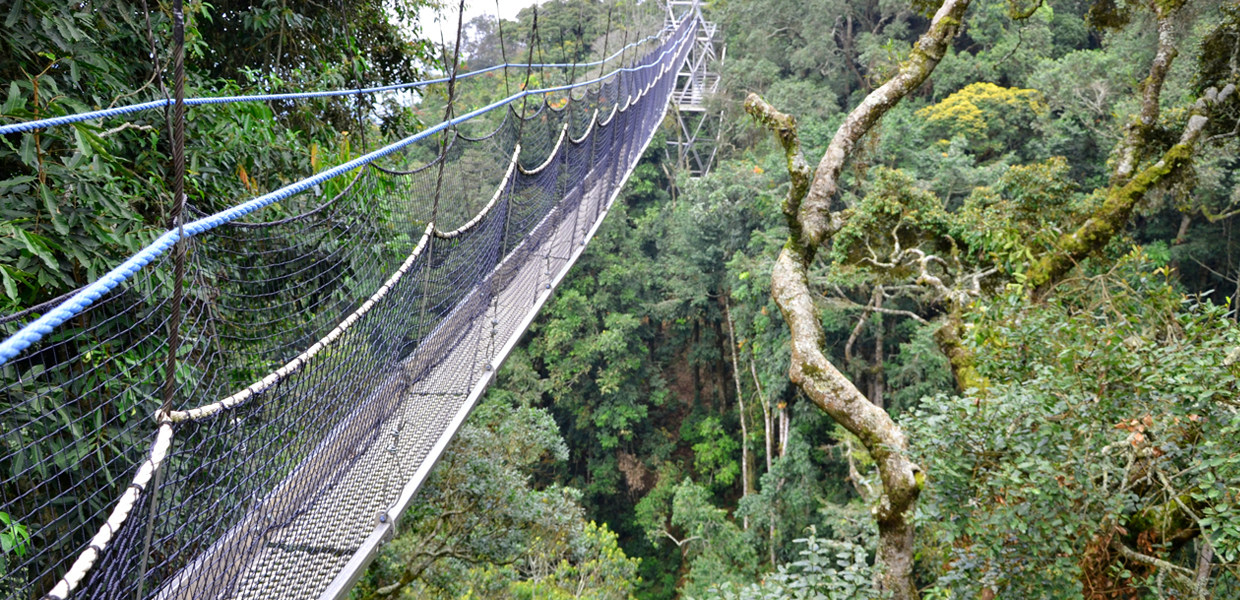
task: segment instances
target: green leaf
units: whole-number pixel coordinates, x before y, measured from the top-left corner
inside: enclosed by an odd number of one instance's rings
[[[5,24],[5,28],[12,28],[23,13],[22,8],[23,0],[15,0],[12,6],[10,13],[6,19]]]
[[[60,211],[49,187],[45,185],[40,185],[40,192],[44,205],[50,216],[54,227],[57,232],[62,235],[69,235],[70,229],[60,216]]]
[[[27,250],[32,254],[40,258],[48,267],[54,271],[59,271],[60,265],[42,237],[25,231],[19,228],[14,228],[15,233],[24,243]]]
[[[0,189],[5,189],[12,188],[25,183],[28,183],[35,180],[36,176],[27,175],[9,178],[0,182]]]
[[[16,280],[11,276],[9,272],[11,268],[5,265],[0,265],[0,279],[2,279],[6,294],[9,297],[15,301],[19,301],[19,293]]]
[[[19,154],[24,164],[33,168],[37,166],[36,156],[35,141],[34,135],[27,133],[22,135],[22,141],[20,147]]]
[[[11,82],[8,96],[2,108],[0,106],[0,112],[7,114],[11,112],[20,104],[24,104],[17,82]]]

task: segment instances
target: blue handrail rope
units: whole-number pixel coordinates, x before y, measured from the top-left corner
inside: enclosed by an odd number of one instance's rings
[[[526,97],[573,89],[599,83],[623,72],[630,73],[661,66],[659,59],[636,67],[622,67],[589,81],[534,90],[524,90],[508,97],[439,124],[384,147],[236,206],[185,224],[183,229],[187,239],[237,219],[375,161],[448,128],[460,124]],[[65,322],[79,314],[104,295],[134,275],[151,262],[172,248],[180,238],[176,228],[165,232],[153,242],[49,312],[27,325],[0,343],[0,367]],[[677,50],[692,37],[682,34],[683,38],[658,55],[660,59]],[[686,27],[683,31],[692,31],[693,27]]]
[[[362,95],[417,88],[448,82],[452,77],[442,77],[434,79],[366,88],[337,89],[325,91],[186,98],[184,102],[186,107],[245,102],[292,100]],[[172,100],[162,99],[137,104],[0,126],[0,135],[26,132],[96,119],[108,118],[171,106]],[[574,65],[569,63],[506,63],[457,75],[458,81],[509,67],[548,68],[570,68]],[[601,60],[575,65],[581,66],[598,66],[612,60],[628,49],[657,39],[660,34],[654,34],[636,42]]]

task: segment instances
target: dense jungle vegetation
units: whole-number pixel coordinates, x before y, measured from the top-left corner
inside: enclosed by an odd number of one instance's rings
[[[1235,0],[713,0],[702,11],[723,28],[728,59],[722,64],[720,158],[708,177],[687,178],[666,145],[671,123],[656,137],[606,222],[455,441],[391,542],[354,591],[354,598],[1121,598],[1240,599],[1240,242],[1232,227],[1240,210],[1240,12]],[[147,115],[115,130],[90,125],[5,138],[0,150],[0,268],[7,311],[23,310],[79,287],[164,229],[168,194],[164,115]],[[203,93],[333,87],[410,80],[444,64],[441,49],[418,29],[419,1],[318,3],[248,1],[190,2],[190,88]],[[167,3],[151,0],[149,26],[135,3],[12,0],[0,13],[0,76],[11,83],[0,116],[25,118],[163,96],[148,51],[167,59]],[[432,92],[413,107],[336,101],[207,107],[190,120],[191,194],[206,207],[223,206],[419,127],[442,113],[443,99]],[[485,17],[468,24],[460,61],[469,70],[526,57],[579,62],[644,34],[652,14],[646,3],[549,0],[539,7],[537,38],[531,9],[502,24]],[[480,104],[505,93],[503,77],[481,78],[463,89],[461,104]]]

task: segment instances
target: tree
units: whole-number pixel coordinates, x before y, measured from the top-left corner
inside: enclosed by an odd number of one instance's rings
[[[878,466],[884,490],[874,514],[880,531],[879,556],[884,567],[883,584],[899,600],[918,597],[913,577],[913,526],[910,515],[923,484],[921,469],[908,458],[905,435],[884,410],[875,406],[828,360],[822,349],[823,333],[809,286],[808,271],[820,246],[844,224],[829,211],[846,158],[866,132],[889,110],[930,75],[957,31],[970,0],[946,0],[933,18],[928,32],[924,34],[898,73],[868,96],[842,123],[816,170],[811,171],[801,151],[794,118],[779,112],[753,94],[746,101],[747,110],[775,132],[784,148],[792,184],[783,206],[790,234],[772,275],[772,293],[792,333],[790,378],[818,406],[862,441]]]
[[[1240,543],[1222,522],[1234,519],[1237,498],[1223,490],[1240,481],[1235,443],[1237,375],[1228,358],[1240,333],[1222,306],[1180,295],[1165,261],[1137,248],[1108,267],[1060,284],[1052,300],[1032,304],[1015,288],[998,294],[968,316],[969,345],[979,357],[978,368],[991,383],[989,390],[932,398],[902,421],[912,439],[912,452],[932,476],[919,506],[924,518],[920,545],[924,578],[938,592],[971,596],[989,591],[1000,597],[1137,597],[1143,593],[1188,598],[1231,597],[1239,583],[1233,573]]]
[[[544,409],[509,402],[509,395],[498,393],[483,402],[455,438],[407,514],[400,535],[386,547],[352,595],[362,599],[406,597],[411,594],[438,597],[458,597],[471,592],[493,597],[582,597],[623,600],[636,582],[637,560],[629,559],[617,546],[615,533],[584,519],[578,490],[555,485],[540,490],[532,484],[532,473],[546,461],[565,461],[568,451],[550,414]]]
[[[1017,210],[1009,216],[1010,230],[985,221],[986,207],[995,203],[976,192],[962,211],[949,212],[942,203],[897,173],[877,171],[864,198],[842,213],[829,211],[846,161],[854,156],[862,139],[892,107],[923,83],[944,56],[970,2],[944,2],[926,32],[893,77],[867,97],[842,123],[816,170],[811,170],[802,155],[795,121],[752,94],[746,101],[746,110],[775,133],[784,150],[792,182],[784,208],[790,234],[772,276],[772,292],[793,334],[790,379],[824,410],[859,439],[876,461],[883,491],[873,510],[879,527],[879,558],[886,569],[882,584],[898,598],[917,597],[912,568],[913,542],[911,511],[924,485],[922,469],[909,458],[905,433],[885,412],[873,406],[850,380],[831,364],[823,350],[823,331],[810,285],[810,269],[819,247],[833,241],[831,269],[841,269],[879,284],[917,292],[944,316],[934,337],[950,362],[959,390],[985,395],[990,383],[979,369],[963,324],[976,300],[1002,280],[1022,291],[1024,301],[1036,305],[1044,301],[1077,265],[1106,248],[1126,226],[1136,206],[1154,187],[1185,175],[1208,130],[1226,132],[1211,117],[1235,103],[1234,84],[1219,80],[1199,83],[1200,97],[1177,118],[1180,132],[1169,134],[1159,122],[1161,91],[1176,52],[1175,21],[1184,3],[1156,3],[1149,6],[1158,41],[1149,74],[1141,85],[1140,114],[1127,125],[1115,150],[1115,167],[1108,185],[1094,192],[1095,201],[1066,208],[1060,204],[1057,236],[1008,236],[1001,245],[990,245],[993,233],[1013,234],[1045,215]],[[1064,197],[1062,178],[1034,185],[1014,168],[1007,188],[1016,192],[1006,206],[1018,209],[1023,201],[1054,210]],[[1030,7],[1011,5],[1012,19],[1028,19],[1041,3]],[[1043,172],[1057,170],[1052,161]]]
[[[815,529],[811,526],[806,537],[794,540],[796,544],[806,546],[799,553],[801,559],[782,566],[760,583],[747,586],[738,586],[730,582],[716,583],[702,596],[703,600],[763,600],[772,599],[819,600],[868,600],[882,598],[872,587],[875,570],[868,562],[868,551],[862,546],[848,542],[819,538]]]
[[[34,306],[91,282],[158,235],[168,223],[169,128],[163,111],[148,111],[130,116],[4,136],[0,148],[0,284],[4,285],[0,304],[6,311]],[[420,64],[434,64],[434,57],[411,18],[425,1],[409,0],[387,3],[364,0],[321,4],[271,1],[263,2],[186,2],[186,96],[229,95],[250,91],[279,92],[389,84],[418,78]],[[73,2],[31,0],[12,5],[0,22],[0,81],[7,82],[0,119],[17,122],[167,98],[170,78],[171,5],[154,2],[114,1],[85,10]],[[348,132],[365,139],[362,114],[353,98],[309,101],[236,104],[195,108],[186,122],[189,203],[204,210],[227,206],[279,186],[324,164],[313,156],[349,155]],[[403,107],[369,111],[397,133],[411,124]],[[405,19],[392,19],[388,9]]]
[[[746,534],[732,521],[728,519],[726,511],[712,505],[709,490],[687,478],[677,484],[671,477],[664,477],[660,485],[642,500],[638,507],[638,515],[652,542],[671,541],[689,566],[682,594],[695,594],[725,582],[742,583],[754,574],[760,562],[752,547],[745,538]]]

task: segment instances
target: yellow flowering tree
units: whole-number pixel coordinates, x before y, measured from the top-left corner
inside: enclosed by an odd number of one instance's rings
[[[992,158],[1020,145],[1019,143],[1034,133],[1033,125],[1039,115],[1045,112],[1046,105],[1040,92],[1032,89],[1008,88],[985,82],[978,82],[966,86],[938,103],[919,110],[916,115],[924,119],[930,130],[941,135],[946,140],[959,135],[968,141],[970,150],[981,160]]]

